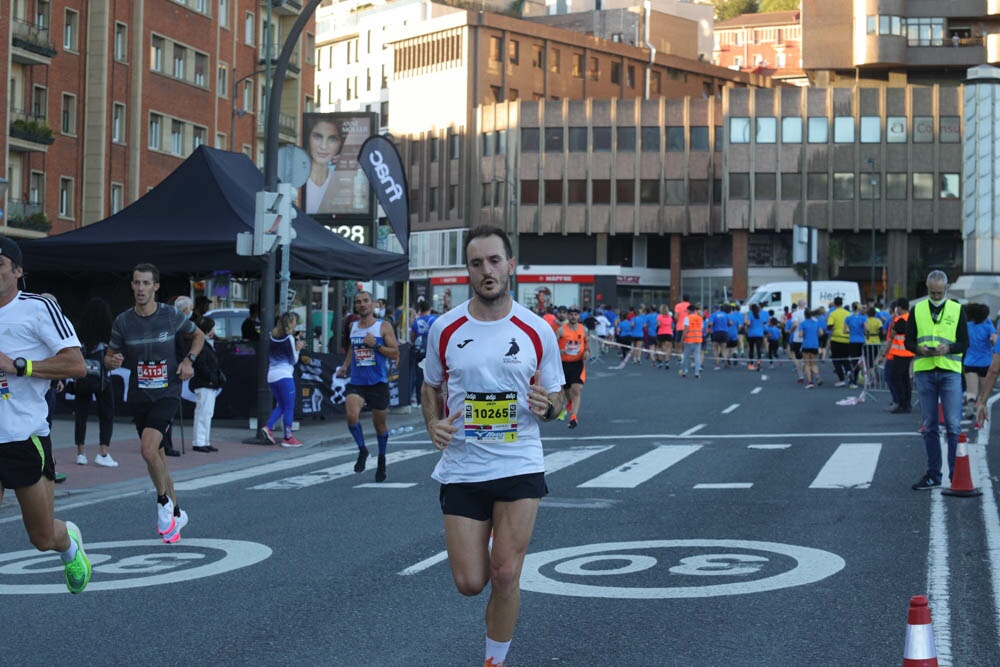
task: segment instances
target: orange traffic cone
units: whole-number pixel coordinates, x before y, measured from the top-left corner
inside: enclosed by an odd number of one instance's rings
[[[971,480],[971,473],[967,445],[964,441],[959,440],[956,452],[955,467],[951,475],[951,487],[942,491],[944,495],[967,497],[974,497],[982,495],[982,491],[974,487]]]
[[[904,652],[903,667],[938,667],[938,663],[930,612],[927,598],[921,595],[911,597],[909,610]]]

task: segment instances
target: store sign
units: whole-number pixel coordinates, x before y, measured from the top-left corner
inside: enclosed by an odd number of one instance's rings
[[[584,283],[589,284],[594,282],[594,275],[577,275],[555,274],[540,274],[538,275],[518,275],[518,281],[522,283]]]
[[[639,276],[635,275],[620,275],[616,277],[616,285],[640,285],[640,280]]]
[[[436,285],[468,284],[468,276],[445,276],[443,277],[432,277],[429,284]]]

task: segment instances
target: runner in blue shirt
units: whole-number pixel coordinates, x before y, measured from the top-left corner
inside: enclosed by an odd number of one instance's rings
[[[745,318],[746,324],[746,334],[748,346],[749,369],[760,371],[763,352],[764,329],[768,319],[766,314],[761,312],[758,304],[752,304]]]
[[[726,348],[729,365],[733,366],[737,365],[736,357],[739,340],[740,330],[744,323],[744,316],[735,308],[729,304],[725,304],[728,319]]]
[[[989,308],[986,304],[970,303],[965,306],[967,318],[967,324],[969,336],[969,346],[964,356],[963,361],[966,385],[967,416],[972,416],[973,406],[980,395],[988,396],[988,389],[984,389],[985,379],[991,362],[994,342],[997,338],[994,327],[989,320]]]
[[[821,326],[814,316],[815,311],[806,310],[805,318],[799,325],[803,337],[801,349],[805,367],[805,385],[807,389],[814,387],[814,379],[819,383],[817,361],[819,350],[819,337]]]
[[[850,376],[850,388],[857,388],[861,359],[866,339],[866,333],[865,328],[868,317],[861,312],[860,304],[856,302],[852,304],[852,313],[845,320],[844,325],[849,334],[848,353],[852,369]]]
[[[623,366],[628,361],[631,350],[633,331],[632,321],[623,314],[615,325],[616,337],[616,341],[620,346]]]
[[[765,331],[767,340],[769,364],[769,368],[774,368],[774,362],[778,355],[782,334],[781,328],[779,327],[777,318],[771,317]]]

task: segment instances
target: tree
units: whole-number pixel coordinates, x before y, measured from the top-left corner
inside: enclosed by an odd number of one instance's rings
[[[759,12],[770,12],[796,10],[800,9],[800,0],[760,0]]]
[[[758,12],[758,4],[757,0],[712,0],[715,7],[715,21],[721,21],[745,14]]]

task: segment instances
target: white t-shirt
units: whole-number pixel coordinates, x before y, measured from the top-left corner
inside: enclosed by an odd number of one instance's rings
[[[81,344],[71,323],[53,300],[35,294],[20,292],[12,301],[0,309],[0,349],[11,358],[21,357],[33,361],[49,358],[66,348],[80,348]],[[44,436],[50,433],[47,421],[48,407],[44,397],[50,385],[50,380],[36,377],[20,377],[0,371],[0,443],[21,442],[33,435]]]
[[[803,339],[803,334],[801,329],[798,325],[805,320],[805,308],[797,308],[791,315],[790,321],[793,328],[791,342],[801,343]]]
[[[611,332],[611,324],[607,317],[603,314],[596,315],[596,323],[595,334],[600,337],[608,336]]]
[[[498,321],[484,322],[471,318],[466,301],[438,318],[429,330],[423,380],[433,387],[442,387],[449,415],[459,411],[464,414],[455,422],[458,430],[436,466],[432,478],[442,483],[476,482],[544,471],[544,460],[538,420],[528,406],[528,388],[537,369],[541,372],[540,382],[549,394],[559,391],[565,382],[557,341],[551,325],[515,301],[508,316]]]

